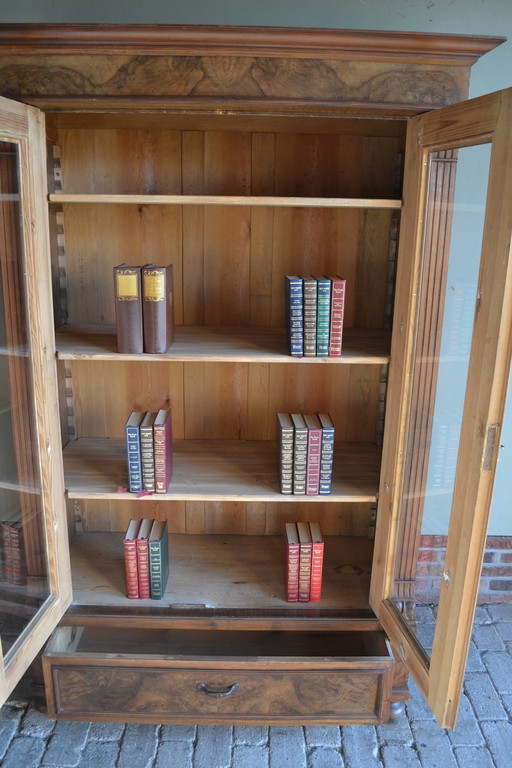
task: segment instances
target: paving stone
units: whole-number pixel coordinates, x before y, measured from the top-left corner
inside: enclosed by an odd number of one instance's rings
[[[449,730],[447,733],[452,745],[463,746],[481,746],[484,742],[484,738],[474,711],[472,706],[467,696],[462,694],[455,730]]]
[[[414,618],[417,623],[428,623],[435,624],[436,618],[435,614],[431,605],[417,605],[414,609]]]
[[[412,745],[413,741],[413,736],[408,718],[404,716],[400,716],[384,726],[377,726],[377,736],[381,745]]]
[[[489,651],[482,654],[483,661],[498,693],[512,693],[512,657],[507,652],[501,651]]]
[[[261,744],[259,745],[238,744],[234,746],[233,752],[232,765],[238,768],[267,768],[269,763],[269,754],[266,745]]]
[[[506,694],[502,695],[501,699],[504,706],[508,713],[511,720],[512,722],[512,695]]]
[[[33,737],[38,737],[44,739],[48,738],[51,734],[56,726],[56,722],[52,720],[31,705],[27,710],[22,720],[20,727],[20,733],[23,735]]]
[[[89,735],[88,736],[89,740],[106,741],[113,741],[117,742],[122,738],[125,728],[125,724],[121,723],[97,722],[90,723]]]
[[[385,768],[423,768],[416,752],[412,747],[402,746],[384,746],[382,750],[382,754]]]
[[[503,622],[495,625],[498,634],[506,647],[508,645],[510,650],[510,646],[512,643],[512,622]]]
[[[456,759],[460,768],[495,768],[494,762],[490,753],[486,747],[460,747],[455,750]]]
[[[157,731],[158,727],[154,725],[136,724],[128,724],[125,729],[118,760],[118,768],[148,768],[152,765],[157,749]]]
[[[413,679],[411,677],[408,683],[410,694],[410,698],[406,703],[406,710],[407,714],[410,719],[427,720],[433,720],[434,716],[431,710]]]
[[[471,641],[469,649],[466,667],[466,674],[473,672],[481,672],[486,671],[479,651],[474,642],[475,641]]]
[[[192,768],[193,764],[194,750],[194,745],[192,741],[183,741],[169,741],[160,743],[154,765],[154,768]]]
[[[483,673],[466,674],[465,685],[465,690],[475,711],[477,717],[479,721],[492,720],[494,719],[499,720],[507,719],[507,714],[493,685],[489,677]]]
[[[3,758],[11,741],[14,737],[17,731],[23,714],[22,710],[13,708],[6,705],[0,709],[0,760]]]
[[[193,725],[166,725],[161,728],[159,740],[162,741],[182,741],[195,742],[197,731],[197,726]]]
[[[472,635],[475,644],[480,652],[488,650],[505,650],[504,645],[502,640],[496,629],[495,624],[489,624],[487,625],[475,625]]]
[[[496,622],[508,622],[512,623],[512,602],[507,603],[495,604],[489,604],[487,607],[488,612],[492,620]]]
[[[197,729],[197,739],[194,757],[194,768],[229,768],[231,760],[231,753],[233,741],[233,731],[232,727],[222,726],[199,726]]]
[[[344,768],[344,763],[342,757],[339,751],[333,748],[323,747],[315,747],[309,755],[308,764],[308,768]]]
[[[512,761],[512,722],[499,721],[497,722],[486,722],[482,723],[482,730],[488,746],[492,754],[496,768],[510,768]]]
[[[115,741],[103,739],[104,740],[89,741],[85,747],[79,763],[79,768],[116,768],[117,759],[119,751],[119,746]]]
[[[307,747],[322,746],[341,747],[341,735],[340,728],[335,726],[309,726],[304,728],[306,743]]]
[[[259,745],[268,744],[269,730],[267,726],[234,726],[233,739],[236,744]]]
[[[75,722],[59,721],[56,724],[51,737],[48,742],[47,747],[42,763],[43,765],[58,766],[64,768],[71,768],[71,766],[77,766],[80,761],[81,753],[86,743],[89,731],[90,723],[86,722]]]
[[[446,731],[435,722],[422,721],[411,725],[415,740],[415,745],[420,758],[422,768],[457,768],[457,766],[450,741]]]
[[[13,739],[10,745],[4,761],[2,763],[2,768],[39,768],[40,761],[46,747],[46,743],[43,739],[24,736],[20,736]]]
[[[345,761],[346,768],[382,768],[382,763],[378,756],[378,751],[379,747],[377,739],[376,730],[373,726],[349,726],[342,729],[342,734],[343,754]]]
[[[269,738],[270,758],[269,762],[270,768],[306,768],[306,763],[305,742],[302,727],[271,727],[269,731]]]

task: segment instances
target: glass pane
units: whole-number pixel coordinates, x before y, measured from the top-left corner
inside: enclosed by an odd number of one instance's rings
[[[42,503],[35,421],[33,407],[30,346],[27,328],[27,305],[25,289],[19,166],[19,147],[15,143],[0,141],[0,231],[2,235],[0,251],[0,539],[0,633],[2,649],[5,656],[49,594],[47,561],[42,522]]]
[[[430,153],[420,288],[418,296],[414,362],[411,385],[411,407],[406,440],[404,484],[402,489],[397,554],[394,573],[393,599],[429,657],[432,646],[455,484],[465,480],[457,477],[459,442],[475,314],[491,145],[483,145]]]

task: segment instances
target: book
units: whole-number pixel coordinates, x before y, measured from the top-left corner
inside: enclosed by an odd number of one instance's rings
[[[278,447],[280,492],[283,494],[292,494],[293,476],[293,458],[294,436],[294,426],[290,414],[278,412],[277,417]]]
[[[133,493],[138,492],[142,490],[142,467],[140,437],[140,426],[145,413],[137,412],[132,412],[125,424],[125,432],[128,472],[128,483],[129,491]]]
[[[296,413],[290,414],[294,427],[293,475],[293,480],[292,484],[293,494],[301,495],[306,493],[307,452],[307,448],[308,430],[303,415]]]
[[[322,357],[327,357],[329,354],[329,344],[331,320],[331,287],[332,281],[327,277],[319,277],[317,280],[317,326],[316,355]]]
[[[169,555],[168,526],[167,521],[160,521],[154,520],[149,537],[148,547],[149,553],[150,583],[151,599],[162,599],[164,595],[169,573]]]
[[[140,525],[140,521],[131,519],[129,523],[123,541],[125,569],[126,585],[126,593],[128,598],[136,600],[139,596],[139,591],[137,561],[136,539]]]
[[[173,265],[159,266],[152,264],[145,264],[142,269],[142,308],[144,349],[145,353],[165,353],[173,343],[174,337],[174,294]]]
[[[172,446],[172,417],[170,409],[160,409],[157,413],[153,424],[154,444],[155,482],[155,493],[166,493],[172,476],[173,463]]]
[[[141,266],[131,266],[124,264],[113,267],[114,277],[115,314],[116,319],[117,349],[119,353],[139,354],[143,352],[143,335],[141,289]]]
[[[329,356],[341,356],[342,348],[344,313],[346,280],[338,276],[331,277],[331,301],[330,324]]]
[[[143,519],[140,524],[136,539],[136,549],[139,599],[150,598],[149,560],[148,541],[153,521],[149,519]]]
[[[285,313],[287,336],[289,351],[292,356],[303,356],[304,352],[303,331],[303,314],[304,306],[303,281],[301,276],[297,275],[284,275],[285,301]]]
[[[0,522],[0,540],[1,544],[3,565],[2,570],[2,578],[7,582],[18,586],[26,584],[27,578],[27,571],[21,519],[20,521],[21,512],[18,508],[3,512],[3,518]]]
[[[327,495],[331,494],[334,451],[335,429],[333,422],[329,414],[325,413],[317,413],[322,429],[322,438],[320,462],[320,474],[319,495]]]
[[[311,576],[310,585],[310,601],[317,602],[321,599],[322,585],[323,565],[324,553],[324,542],[319,524],[315,522],[309,522],[309,526],[312,543]]]
[[[322,440],[322,429],[321,424],[316,414],[304,414],[304,420],[308,431],[307,440],[307,456],[306,479],[306,495],[318,495],[320,483],[320,467]]]
[[[141,467],[142,475],[142,485],[144,491],[155,492],[155,473],[154,450],[154,433],[153,426],[157,413],[148,411],[145,414],[140,426]]]
[[[303,279],[304,289],[304,356],[316,356],[317,330],[317,279],[311,275]]]
[[[285,576],[286,596],[287,602],[297,602],[299,595],[299,541],[297,527],[296,523],[285,523]]]
[[[297,522],[297,529],[299,541],[299,571],[298,598],[299,602],[308,602],[310,598],[311,564],[312,560],[312,543],[310,531],[308,523],[301,522]]]

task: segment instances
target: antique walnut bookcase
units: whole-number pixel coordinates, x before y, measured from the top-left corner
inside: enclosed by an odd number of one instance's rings
[[[10,414],[13,449],[6,461],[15,480],[1,482],[19,514],[25,575],[22,586],[2,585],[1,616],[14,616],[20,631],[4,630],[0,694],[4,698],[41,650],[48,710],[51,717],[149,722],[248,723],[382,723],[401,709],[410,671],[442,725],[454,725],[476,598],[510,361],[512,94],[508,91],[465,103],[471,64],[502,41],[498,38],[331,30],[216,27],[2,25],[0,31],[3,364],[9,393],[1,407]],[[473,146],[490,148],[486,176],[470,176],[486,198],[466,350],[448,360],[466,369],[449,526],[433,643],[428,647],[418,634],[419,573],[417,551],[429,487],[429,450],[435,430],[434,395],[445,359],[440,330],[452,281],[449,271],[457,197],[455,168]],[[112,267],[118,263],[174,265],[176,341],[164,355],[128,355],[116,353]],[[341,274],[347,281],[343,357],[292,359],[284,343],[284,274]],[[337,429],[333,493],[327,497],[282,496],[278,490],[276,434],[277,411],[330,412]],[[174,475],[166,495],[138,498],[128,493],[123,438],[127,414],[168,406],[173,410]],[[163,601],[125,598],[122,538],[130,517],[167,519],[170,533],[170,577]],[[283,570],[285,521],[318,520],[326,540],[323,592],[320,603],[286,603]]]

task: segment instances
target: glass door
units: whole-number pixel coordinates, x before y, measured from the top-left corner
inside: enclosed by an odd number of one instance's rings
[[[455,724],[477,595],[510,366],[512,329],[512,269],[510,249],[512,226],[512,89],[412,119],[408,136],[406,174],[388,407],[372,598],[372,603],[393,643],[396,655],[407,665],[441,724],[449,728]],[[424,613],[436,618],[425,633]]]
[[[52,322],[47,214],[44,205],[46,185],[44,125],[42,117],[36,110],[1,99],[0,128],[0,446],[0,657],[1,663],[0,686],[0,704],[12,689],[57,622],[69,597],[69,567],[66,551],[63,483],[58,439],[57,394]]]

